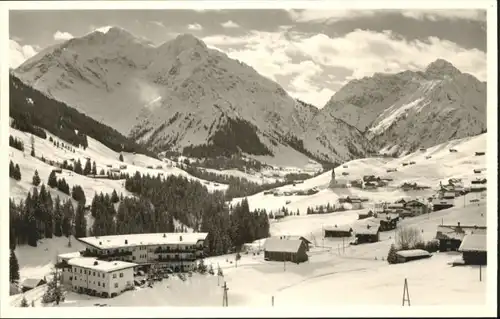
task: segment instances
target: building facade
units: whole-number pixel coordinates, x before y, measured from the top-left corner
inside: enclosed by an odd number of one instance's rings
[[[134,263],[119,261],[108,262],[89,257],[76,257],[60,263],[65,265],[61,267],[61,283],[68,287],[75,292],[88,294],[93,296],[106,297],[114,297],[127,290],[133,289],[134,285],[134,267],[139,266]]]
[[[417,200],[412,200],[408,202],[407,202],[405,206],[405,208],[411,212],[412,216],[417,216],[428,213],[428,208],[427,204],[421,201]]]
[[[93,257],[107,261],[125,261],[147,266],[154,264],[161,268],[169,268],[175,272],[185,272],[194,270],[196,260],[204,257],[204,241],[209,233],[154,233],[150,234],[137,234],[105,236],[78,238],[78,240],[87,248],[80,253],[85,257]]]
[[[264,245],[264,256],[265,260],[272,261],[288,261],[298,263],[304,262],[308,260],[307,250],[306,243],[299,239],[290,239],[272,238],[268,238]]]

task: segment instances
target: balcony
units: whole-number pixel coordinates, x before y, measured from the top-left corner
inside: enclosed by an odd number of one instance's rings
[[[84,251],[80,251],[81,256],[86,257],[95,257],[99,259],[104,259],[118,257],[132,256],[132,252],[130,251],[114,251],[108,254],[104,253],[100,253],[94,252],[87,250],[82,250]]]
[[[183,261],[190,262],[197,260],[195,256],[191,256],[181,257],[180,256],[176,257],[170,257],[168,256],[166,257],[161,256],[155,259],[154,260],[158,262],[179,262]]]
[[[154,253],[158,254],[161,253],[193,253],[197,251],[204,249],[195,247],[191,249],[170,248],[163,248],[159,247],[154,250]]]

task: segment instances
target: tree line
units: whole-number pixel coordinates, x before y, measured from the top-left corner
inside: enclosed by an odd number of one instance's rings
[[[210,193],[200,182],[190,180],[185,177],[171,175],[164,179],[159,176],[142,175],[138,171],[134,176],[127,178],[125,182],[125,189],[139,196],[143,200],[147,199],[155,210],[159,212],[166,212],[169,220],[174,218],[195,231],[208,232],[207,245],[207,255],[217,255],[225,253],[231,248],[240,246],[244,243],[253,241],[260,238],[269,237],[269,225],[267,213],[260,211],[250,211],[247,200],[244,200],[230,209],[225,203],[225,197],[223,192]],[[170,231],[174,231],[173,225],[168,224]]]
[[[9,138],[9,146],[12,147],[13,147],[21,151],[24,151],[24,143],[19,139],[10,135]]]

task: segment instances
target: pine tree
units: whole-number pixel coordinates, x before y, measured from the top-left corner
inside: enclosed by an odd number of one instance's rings
[[[55,171],[53,169],[50,174],[48,178],[48,183],[46,184],[52,188],[56,188],[57,186],[57,179]]]
[[[54,219],[54,236],[59,237],[61,237],[63,233],[62,231],[63,217],[63,213],[61,205],[60,198],[56,196],[54,207],[54,211],[53,215]]]
[[[20,278],[19,270],[19,266],[17,258],[15,254],[14,250],[10,250],[10,282],[12,283],[19,280]]]
[[[15,167],[15,172],[14,179],[19,180],[17,181],[21,180],[21,173],[20,168],[18,164],[16,164]]]
[[[75,237],[79,238],[82,237],[86,237],[87,229],[87,223],[85,217],[85,212],[83,204],[79,202],[76,210],[75,223]]]
[[[41,181],[37,171],[36,169],[34,175],[32,179],[32,184],[35,186],[39,186],[39,185]]]
[[[35,154],[35,147],[34,138],[32,134],[30,138],[31,142],[31,151],[30,155],[33,157],[37,156]]]
[[[117,190],[113,190],[111,198],[111,202],[114,203],[115,203],[119,202],[119,198],[116,191]]]
[[[25,296],[23,294],[23,297],[20,304],[20,307],[29,307],[29,305]]]
[[[221,270],[220,265],[218,265],[218,268],[217,275],[223,277],[224,275],[222,269]]]
[[[394,264],[397,263],[397,257],[396,252],[397,252],[395,247],[394,244],[391,244],[388,254],[387,258],[387,262],[390,264]]]
[[[75,162],[74,167],[74,171],[76,174],[80,174],[81,175],[83,171],[81,161],[80,163],[80,159],[79,159]]]
[[[92,168],[91,162],[90,159],[87,159],[85,166],[83,170],[83,175],[87,175],[91,174]]]
[[[14,178],[15,172],[15,167],[13,162],[11,161],[13,160],[10,160],[9,167],[9,176],[10,178]]]
[[[119,161],[123,162],[124,160],[123,156],[121,153],[119,156]]]
[[[208,272],[210,275],[214,275],[215,273],[212,265],[210,264],[208,268]]]
[[[96,162],[94,161],[92,166],[92,170],[91,174],[93,175],[97,175],[97,171]]]
[[[203,259],[201,259],[198,265],[197,269],[200,274],[205,274],[207,271],[207,266],[205,264]]]

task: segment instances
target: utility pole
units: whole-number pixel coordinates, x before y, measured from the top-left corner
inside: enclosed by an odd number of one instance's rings
[[[403,296],[403,300],[402,305],[405,306],[405,302],[408,302],[408,306],[410,306],[410,299],[408,287],[407,279],[406,277],[404,283]]]
[[[483,266],[479,265],[479,277],[480,283],[482,280],[482,267]]]
[[[223,294],[223,305],[221,306],[225,307],[228,307],[228,296],[227,292],[229,289],[227,286],[226,282],[224,282],[224,286],[222,287],[224,291]]]
[[[271,299],[272,303],[272,307],[274,307],[274,297],[273,295]]]

